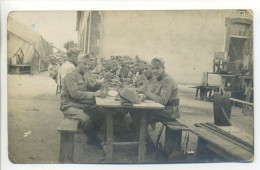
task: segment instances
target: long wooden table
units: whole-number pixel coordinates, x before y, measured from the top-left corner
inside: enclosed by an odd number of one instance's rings
[[[121,101],[115,100],[115,97],[109,97],[109,96],[105,98],[96,97],[96,105],[102,107],[106,110],[105,114],[106,114],[107,121],[106,128],[106,133],[107,137],[106,142],[107,143],[106,160],[107,163],[112,163],[113,149],[113,143],[114,145],[113,138],[113,112],[118,109],[126,110],[129,109],[137,109],[140,114],[140,127],[138,155],[138,163],[142,163],[144,161],[145,147],[145,143],[146,135],[145,131],[146,125],[146,114],[150,112],[148,111],[155,110],[163,110],[164,106],[158,103],[149,100],[145,100],[145,101],[139,104],[135,104],[132,106],[125,106],[121,105]]]

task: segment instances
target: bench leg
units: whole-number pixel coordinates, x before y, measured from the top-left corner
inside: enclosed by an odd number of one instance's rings
[[[167,127],[166,126],[165,135],[165,149],[166,147],[168,151],[171,152],[177,151],[181,151],[181,147],[182,135],[182,130],[171,130]]]
[[[67,132],[61,132],[60,147],[59,163],[73,163],[74,146],[74,137],[75,133]]]
[[[195,99],[198,99],[198,93],[199,89],[197,88],[196,87],[196,92]]]
[[[205,101],[207,96],[207,90],[203,88],[201,88],[200,91],[200,99],[201,101]]]

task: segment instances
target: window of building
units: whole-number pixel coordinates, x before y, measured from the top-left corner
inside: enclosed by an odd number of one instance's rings
[[[245,16],[245,11],[239,11],[239,16],[244,18]]]

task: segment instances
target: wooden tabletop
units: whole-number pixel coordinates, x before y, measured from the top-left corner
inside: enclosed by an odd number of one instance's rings
[[[19,67],[31,67],[31,65],[29,64],[14,64],[16,65],[12,65],[10,66]]]
[[[117,108],[134,108],[151,109],[164,109],[165,107],[159,103],[157,103],[153,101],[149,100],[145,100],[145,101],[139,104],[133,104],[133,106],[125,106],[120,104],[122,103],[118,100],[115,100],[115,97],[113,97],[107,96],[106,98],[96,97],[96,104],[97,106]]]

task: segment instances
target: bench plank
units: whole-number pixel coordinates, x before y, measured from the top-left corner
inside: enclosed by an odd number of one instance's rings
[[[58,126],[58,131],[69,132],[76,132],[78,128],[78,120],[70,119],[65,117],[62,121],[59,127]]]

